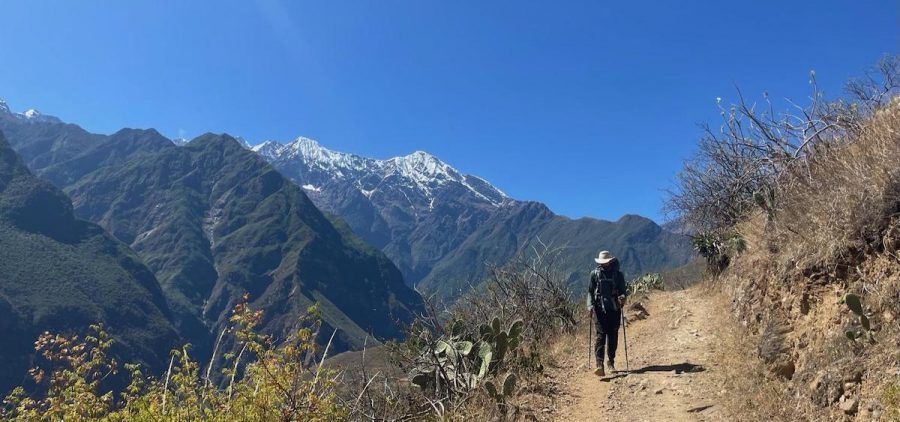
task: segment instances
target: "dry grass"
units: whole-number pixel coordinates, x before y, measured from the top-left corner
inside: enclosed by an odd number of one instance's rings
[[[841,276],[841,267],[854,263],[864,254],[883,249],[885,241],[884,235],[900,215],[900,98],[895,98],[891,104],[880,110],[865,124],[842,141],[818,144],[807,162],[794,168],[791,174],[780,180],[778,216],[768,231],[778,251],[777,257],[780,268],[788,272],[797,268],[808,272],[823,271]]]
[[[723,395],[723,405],[731,416],[732,420],[747,421],[774,420],[802,420],[784,393],[787,383],[781,380],[769,376],[766,367],[756,354],[756,345],[753,336],[746,336],[746,328],[732,318],[725,292],[715,286],[711,286],[709,294],[710,306],[717,310],[717,314],[727,316],[713,321],[720,340],[716,345],[715,358],[720,370],[717,374],[719,381],[727,393]]]
[[[705,261],[701,258],[697,257],[684,265],[668,271],[661,273],[664,288],[668,291],[681,290],[685,289],[703,279],[705,268]]]

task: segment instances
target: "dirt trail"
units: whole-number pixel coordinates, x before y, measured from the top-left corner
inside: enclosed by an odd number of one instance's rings
[[[682,291],[654,293],[644,304],[649,314],[646,319],[630,322],[628,326],[629,371],[602,378],[592,375],[593,361],[588,365],[587,333],[583,327],[567,347],[571,351],[550,374],[552,381],[561,391],[552,413],[553,419],[570,421],[711,421],[727,419],[718,400],[724,393],[716,378],[717,369],[712,358],[716,336],[707,320],[715,318],[702,293],[694,288]],[[625,355],[621,331],[616,363],[620,370],[625,370]]]

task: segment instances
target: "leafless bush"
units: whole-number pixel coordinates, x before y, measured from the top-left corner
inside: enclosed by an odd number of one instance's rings
[[[847,86],[848,97],[832,101],[827,101],[815,82],[815,73],[811,72],[810,82],[811,92],[809,104],[800,106],[788,100],[792,108],[777,113],[768,93],[763,94],[763,104],[748,102],[739,90],[737,103],[727,107],[721,105],[721,99],[717,99],[722,119],[721,125],[714,129],[707,125],[703,125],[704,135],[700,140],[697,155],[686,163],[684,168],[678,175],[676,187],[670,193],[666,208],[700,231],[718,230],[731,227],[757,205],[774,214],[778,207],[776,191],[783,188],[783,183],[797,180],[796,175],[802,174],[811,151],[817,147],[845,139],[848,132],[858,131],[865,118],[886,105],[900,87],[900,57],[885,57],[876,69],[862,78],[851,81]],[[789,169],[796,173],[790,178],[780,177]]]
[[[757,209],[763,209],[771,224],[783,213],[788,215],[797,203],[785,200],[785,195],[799,196],[803,190],[814,190],[829,182],[845,183],[846,180],[830,179],[814,168],[832,151],[844,150],[843,145],[868,135],[866,121],[889,106],[892,97],[900,91],[900,57],[885,57],[873,71],[847,84],[846,97],[831,101],[827,100],[816,84],[814,71],[810,76],[811,95],[807,105],[801,106],[787,100],[790,106],[786,111],[777,112],[768,94],[764,94],[762,104],[748,102],[739,90],[737,103],[725,108],[717,98],[723,122],[716,130],[706,125],[695,157],[687,162],[677,177],[675,188],[669,192],[666,209],[696,229],[699,234],[719,240],[730,233],[734,226]],[[784,214],[780,220],[790,222],[791,218]],[[790,224],[781,224],[784,229],[791,230]],[[866,169],[855,168],[856,175]]]
[[[576,308],[563,263],[565,248],[545,244],[537,238],[530,247],[530,253],[520,255],[516,260],[504,266],[491,269],[485,288],[473,290],[461,301],[456,312],[474,317],[475,320],[486,321],[496,316],[502,319],[521,318],[525,323],[526,328],[524,334],[534,338],[546,338],[552,334],[572,330],[576,323],[575,314]]]
[[[367,356],[368,352],[389,353],[382,347],[377,347],[370,350],[365,348],[361,353],[361,358],[355,365],[343,367],[339,384],[343,387],[339,396],[344,408],[347,409],[348,420],[369,421],[399,421],[422,420],[436,411],[428,405],[429,399],[408,381],[398,365],[392,362],[378,361]]]
[[[571,295],[561,260],[563,248],[552,247],[537,240],[527,253],[508,265],[492,269],[487,284],[464,295],[451,307],[441,307],[427,299],[425,314],[409,325],[406,341],[388,345],[391,363],[389,368],[368,368],[363,357],[362,368],[343,373],[360,392],[345,395],[345,405],[353,419],[378,421],[385,420],[418,420],[432,418],[445,419],[463,415],[479,420],[513,417],[518,409],[513,392],[540,380],[535,375],[542,371],[541,353],[556,334],[570,331],[574,328],[576,307]],[[503,388],[511,378],[515,389]]]

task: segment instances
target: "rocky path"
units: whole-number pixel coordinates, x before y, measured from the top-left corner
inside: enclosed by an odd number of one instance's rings
[[[587,331],[581,328],[568,347],[572,351],[549,375],[561,392],[553,412],[553,419],[565,421],[711,421],[727,419],[717,399],[726,393],[716,380],[716,368],[713,362],[713,345],[716,340],[713,328],[707,324],[713,310],[706,306],[703,292],[694,288],[682,291],[654,293],[645,303],[646,318],[630,322],[628,326],[629,370],[601,378],[592,374],[593,364],[588,362]],[[626,369],[621,331],[617,361],[620,370]]]

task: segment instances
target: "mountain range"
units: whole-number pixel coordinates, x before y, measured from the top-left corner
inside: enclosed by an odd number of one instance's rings
[[[73,215],[96,224],[134,252],[151,272],[171,311],[170,323],[203,357],[227,322],[231,310],[248,292],[251,306],[264,311],[263,330],[283,336],[298,323],[298,319],[313,302],[321,306],[325,337],[338,329],[333,346],[337,351],[361,347],[364,343],[401,336],[402,323],[410,320],[421,309],[421,296],[404,284],[400,270],[380,251],[360,240],[341,220],[320,211],[300,189],[232,136],[205,134],[180,147],[154,130],[123,129],[109,136],[90,133],[76,125],[12,112],[4,104],[0,110],[0,130],[33,173],[51,183],[71,197]]]
[[[356,233],[369,243],[383,250],[401,270],[407,283],[428,294],[451,299],[469,287],[482,281],[491,266],[503,265],[527,252],[537,241],[563,248],[564,268],[570,280],[577,284],[584,283],[594,264],[591,259],[600,249],[607,249],[619,255],[626,275],[637,276],[644,272],[670,269],[687,263],[692,255],[687,237],[665,230],[649,219],[629,214],[614,222],[588,218],[572,219],[554,214],[549,208],[539,202],[515,200],[483,179],[463,173],[430,154],[420,151],[404,156],[381,160],[330,150],[311,139],[301,137],[289,143],[267,141],[252,148],[283,174],[302,187],[318,207],[344,219]]]

